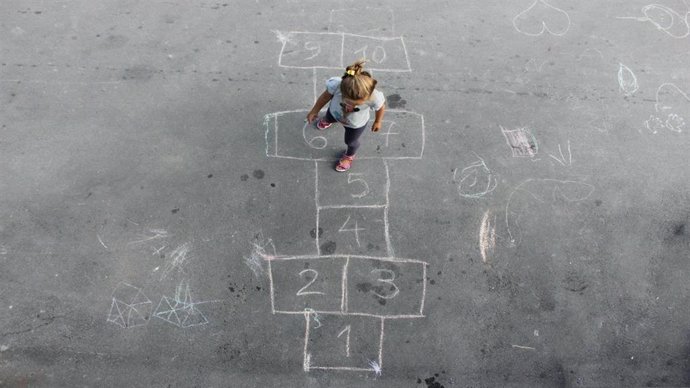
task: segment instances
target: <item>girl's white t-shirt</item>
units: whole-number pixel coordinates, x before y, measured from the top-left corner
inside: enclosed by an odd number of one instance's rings
[[[329,105],[329,111],[333,117],[345,126],[353,128],[364,127],[369,120],[371,108],[376,111],[382,108],[385,102],[385,95],[380,91],[375,89],[370,97],[364,104],[358,105],[359,111],[345,114],[340,104],[342,101],[342,94],[340,88],[342,77],[334,77],[327,80],[326,84],[326,88],[329,94],[333,96]]]

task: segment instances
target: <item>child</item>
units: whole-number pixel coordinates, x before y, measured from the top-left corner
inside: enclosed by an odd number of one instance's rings
[[[359,60],[346,68],[345,74],[341,77],[330,78],[326,83],[326,89],[317,100],[307,116],[307,121],[310,123],[316,119],[321,109],[329,102],[326,114],[315,125],[320,130],[324,130],[337,121],[345,127],[345,142],[348,148],[335,167],[336,171],[343,172],[350,169],[356,152],[360,145],[359,140],[370,117],[369,109],[375,110],[375,119],[371,129],[373,132],[377,132],[381,126],[385,110],[385,98],[382,92],[375,90],[377,81],[371,77],[370,73],[363,71],[365,60]]]

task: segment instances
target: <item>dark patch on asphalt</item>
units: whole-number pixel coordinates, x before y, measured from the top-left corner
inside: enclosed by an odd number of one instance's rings
[[[563,281],[563,287],[567,290],[574,292],[579,292],[584,291],[588,287],[588,283],[587,283],[585,278],[581,274],[572,272],[568,273]]]
[[[321,253],[325,255],[329,255],[335,253],[337,247],[335,242],[331,241],[326,242],[320,246],[321,250]]]
[[[264,171],[259,169],[255,170],[254,170],[252,174],[254,178],[259,179],[263,179],[265,175]]]
[[[319,227],[318,230],[318,235],[316,228],[312,229],[310,232],[310,234],[311,238],[315,239],[317,236],[320,237],[322,236],[323,232],[323,228]]]
[[[243,176],[242,174],[240,178],[241,180],[242,181],[247,181],[249,177],[247,174],[243,174]]]
[[[436,377],[438,377],[438,374],[434,374],[436,375],[425,379],[424,382],[427,386],[429,388],[445,388],[440,382],[436,381]]]
[[[392,94],[386,98],[386,103],[388,107],[393,108],[404,108],[406,104],[407,101],[403,99],[402,98],[399,94]]]
[[[685,235],[685,230],[686,224],[684,223],[682,224],[677,225],[674,227],[673,234],[676,236],[680,236]]]

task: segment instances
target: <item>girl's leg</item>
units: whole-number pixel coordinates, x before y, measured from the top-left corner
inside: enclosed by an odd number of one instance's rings
[[[366,126],[357,128],[353,128],[345,127],[345,133],[344,140],[347,146],[347,150],[345,155],[349,156],[353,156],[356,152],[360,145],[359,139],[364,131]]]
[[[323,120],[329,123],[334,123],[337,121],[332,115],[329,110],[330,109],[327,109],[325,114],[322,119]]]

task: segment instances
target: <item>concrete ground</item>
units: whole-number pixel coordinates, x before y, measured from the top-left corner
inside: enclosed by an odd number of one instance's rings
[[[4,0],[0,24],[0,386],[303,387],[690,386],[689,188],[688,149],[690,142],[690,4],[681,0],[582,2],[550,0],[452,2],[448,1],[168,1]],[[341,126],[318,132],[303,119],[328,78],[341,75],[346,65],[363,55],[388,103],[383,130],[366,133],[352,170],[342,175],[332,169],[343,148]]]

